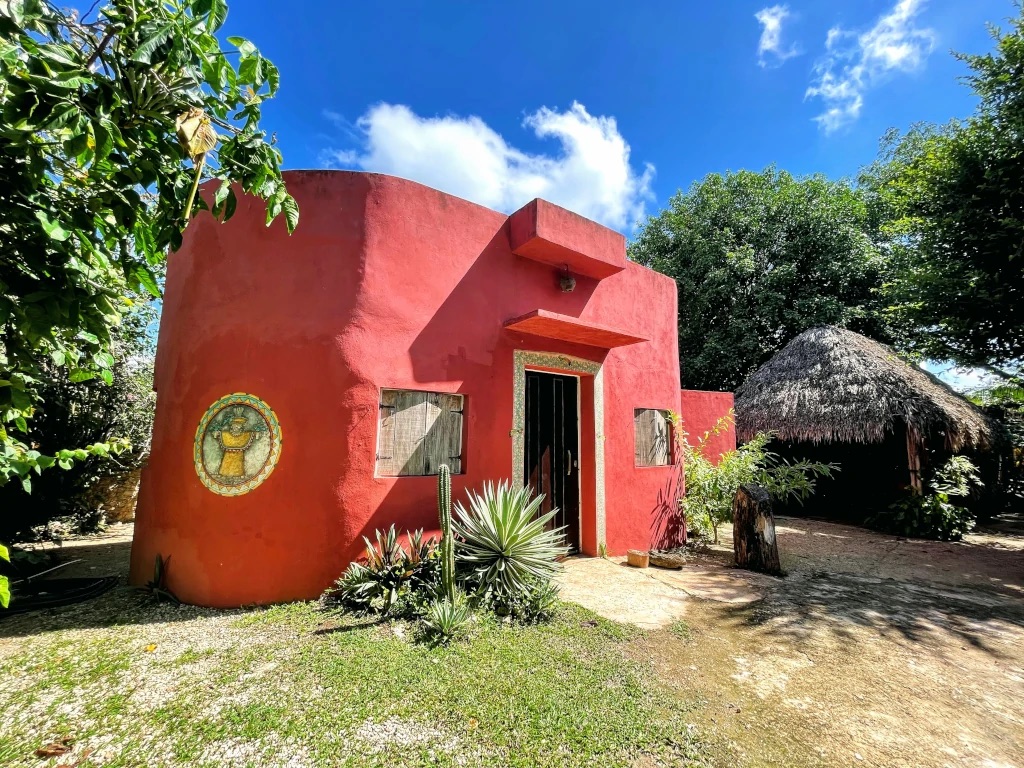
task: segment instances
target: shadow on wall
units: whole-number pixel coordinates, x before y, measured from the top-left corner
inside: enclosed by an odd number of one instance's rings
[[[550,309],[579,318],[597,287],[599,280],[577,275],[573,293],[562,293],[557,269],[510,254],[506,223],[497,231],[426,324],[410,347],[410,356],[417,381],[466,380],[488,378],[492,375],[491,339],[497,338],[506,321],[539,308]],[[483,345],[475,349],[459,346],[456,352],[451,349],[458,339],[479,340]]]
[[[683,546],[687,540],[687,530],[685,517],[679,503],[683,489],[683,475],[681,465],[677,464],[670,476],[658,493],[657,502],[651,515],[652,523],[652,547],[656,549],[669,549]]]

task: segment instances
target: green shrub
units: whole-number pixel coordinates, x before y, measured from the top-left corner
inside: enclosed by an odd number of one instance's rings
[[[455,506],[458,516],[452,526],[456,536],[456,558],[465,582],[477,598],[500,614],[531,614],[530,605],[536,605],[540,614],[551,596],[550,582],[561,567],[556,559],[567,552],[561,528],[549,530],[548,526],[556,514],[555,510],[543,515],[536,515],[544,496],[532,498],[529,488],[514,489],[506,480],[498,484],[486,483],[481,494],[469,492],[469,509],[459,503]]]
[[[536,581],[526,592],[501,602],[496,602],[493,608],[500,615],[506,615],[512,618],[525,623],[537,623],[551,618],[558,606],[558,587],[551,581]]]
[[[914,492],[890,506],[888,510],[876,514],[868,519],[867,526],[877,530],[902,536],[947,541],[960,541],[963,536],[974,528],[974,517],[967,509],[950,503],[948,495],[939,493],[929,494],[921,494]]]
[[[773,437],[770,433],[759,433],[735,450],[724,453],[716,464],[706,452],[709,438],[725,429],[733,418],[731,411],[716,423],[715,427],[698,439],[696,445],[691,444],[685,431],[677,428],[684,469],[685,496],[679,501],[689,530],[698,535],[718,542],[717,526],[732,520],[732,506],[735,495],[741,484],[755,484],[764,487],[774,499],[802,502],[814,494],[817,477],[830,477],[839,469],[838,465],[802,461],[790,462],[765,449]]]
[[[407,535],[409,540],[408,551],[400,544],[393,524],[386,533],[376,531],[376,545],[365,537],[366,549],[365,563],[353,562],[324,597],[326,602],[337,602],[353,610],[385,614],[396,613],[413,613],[437,592],[440,580],[436,539],[432,537],[424,541],[422,529]],[[401,610],[395,611],[397,605]]]
[[[974,514],[964,507],[953,503],[951,499],[967,497],[973,487],[981,485],[977,468],[970,460],[962,456],[953,456],[936,474],[929,485],[928,492],[922,493],[910,489],[907,496],[890,506],[888,510],[873,515],[867,519],[867,526],[883,532],[909,537],[951,541],[958,541],[975,527]]]
[[[423,617],[423,630],[427,639],[434,644],[446,644],[465,635],[471,614],[469,606],[464,595],[458,593],[454,600],[448,598],[434,599],[427,608]]]
[[[47,358],[34,363],[40,375],[34,391],[40,399],[24,433],[17,437],[44,455],[63,456],[52,468],[22,477],[20,482],[0,483],[0,540],[11,543],[58,538],[80,532],[91,532],[102,524],[102,515],[91,505],[88,490],[105,476],[121,474],[141,466],[148,455],[156,397],[153,387],[156,312],[153,304],[141,300],[125,315],[121,326],[111,330],[112,383],[97,378],[79,382],[66,368]],[[101,447],[96,454],[85,450],[69,451],[63,449],[105,443],[118,446],[116,459]],[[4,354],[0,340],[0,361]]]

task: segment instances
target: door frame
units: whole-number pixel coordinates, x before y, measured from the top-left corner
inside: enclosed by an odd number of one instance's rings
[[[592,458],[583,454],[583,425],[582,414],[583,402],[582,381],[577,390],[577,415],[579,426],[577,437],[579,444],[579,464],[578,482],[580,487],[579,506],[579,551],[583,552],[583,544],[587,521],[584,516],[585,494],[583,483],[584,466],[592,465],[594,474],[594,539],[597,551],[591,554],[600,554],[606,546],[604,433],[604,396],[602,363],[560,354],[515,350],[513,354],[513,427],[511,435],[513,441],[511,478],[514,487],[521,488],[525,486],[524,470],[526,407],[526,370],[573,376],[579,379],[583,376],[593,377],[594,454]]]

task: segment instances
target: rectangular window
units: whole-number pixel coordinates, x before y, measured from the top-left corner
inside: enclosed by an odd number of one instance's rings
[[[406,390],[384,389],[381,393],[376,469],[377,476],[413,476],[436,475],[441,464],[447,464],[454,475],[462,472],[462,430],[464,397],[460,395]]]
[[[635,450],[635,465],[639,467],[662,466],[670,465],[672,460],[671,424],[668,411],[656,409],[634,409]]]

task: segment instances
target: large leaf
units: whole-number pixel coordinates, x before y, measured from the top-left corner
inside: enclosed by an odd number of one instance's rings
[[[228,10],[226,0],[198,0],[192,5],[193,13],[197,16],[206,17],[206,25],[209,32],[216,32],[223,24],[227,16]]]
[[[135,51],[131,57],[132,61],[147,64],[151,63],[152,56],[157,50],[169,40],[174,32],[174,24],[167,22],[156,26],[147,30],[148,34]]]
[[[35,215],[42,225],[44,232],[53,240],[60,242],[67,240],[70,236],[70,231],[64,228],[61,223],[50,218],[50,214],[42,210],[38,210]]]

